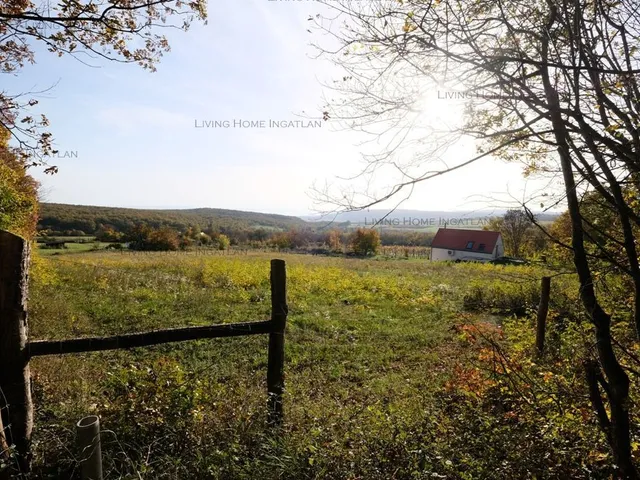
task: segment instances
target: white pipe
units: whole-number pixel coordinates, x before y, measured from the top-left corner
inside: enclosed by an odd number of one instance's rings
[[[77,424],[77,443],[80,453],[80,460],[82,480],[103,480],[102,469],[101,449],[100,436],[100,425],[98,416],[92,415],[81,419]]]

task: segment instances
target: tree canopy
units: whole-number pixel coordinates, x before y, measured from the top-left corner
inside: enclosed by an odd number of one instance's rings
[[[103,59],[124,63],[136,63],[146,69],[154,71],[155,65],[170,47],[165,36],[158,34],[158,29],[169,27],[187,30],[194,19],[206,20],[206,0],[90,0],[84,1],[64,0],[54,3],[25,0],[1,0],[0,5],[0,73],[16,75],[26,63],[36,63],[34,42],[41,42],[49,52],[57,56],[70,55],[79,58],[86,63],[88,59]],[[49,158],[57,152],[53,146],[51,133],[45,130],[50,125],[45,115],[28,113],[39,102],[29,93],[0,92],[0,125],[7,129],[20,148],[21,159],[29,165],[46,165]],[[56,166],[49,165],[45,171],[53,174],[56,170]]]

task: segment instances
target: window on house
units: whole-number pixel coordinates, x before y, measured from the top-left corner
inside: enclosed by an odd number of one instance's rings
[[[466,249],[472,249],[474,244],[474,241],[469,241],[466,246]]]
[[[485,251],[485,244],[481,244],[483,243],[479,244],[478,251]]]

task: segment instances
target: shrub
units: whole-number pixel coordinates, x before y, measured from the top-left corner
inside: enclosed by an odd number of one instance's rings
[[[288,249],[292,248],[292,244],[291,239],[286,233],[277,233],[272,236],[270,241],[270,245],[277,248],[281,250]]]
[[[129,247],[134,250],[172,251],[178,250],[180,244],[178,232],[168,227],[163,227],[159,229],[153,229],[146,225],[137,225],[131,232],[129,236],[131,242]]]
[[[210,236],[203,232],[201,232],[198,238],[198,243],[199,241],[200,245],[204,245],[204,246],[212,244],[212,239]]]
[[[366,256],[372,254],[376,254],[380,246],[380,236],[378,230],[359,228],[352,234],[350,243],[353,251],[356,255]]]
[[[152,231],[148,240],[148,244],[151,250],[178,250],[179,246],[178,235],[176,231],[168,227],[164,227],[157,230]]]
[[[123,236],[122,233],[116,231],[110,227],[101,227],[96,233],[95,237],[97,241],[106,242],[117,242],[121,240]]]
[[[217,238],[217,246],[219,250],[227,250],[230,246],[230,238],[223,234],[220,234]]]
[[[326,238],[326,242],[329,246],[330,250],[333,252],[341,252],[342,250],[341,232],[336,229],[329,231]]]

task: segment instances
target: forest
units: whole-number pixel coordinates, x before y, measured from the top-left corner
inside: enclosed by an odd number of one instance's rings
[[[118,232],[126,232],[137,224],[144,223],[154,228],[166,226],[181,231],[198,224],[203,228],[230,230],[243,230],[254,228],[285,230],[293,227],[303,228],[308,226],[307,222],[297,217],[281,215],[208,208],[173,210],[162,210],[118,208],[47,203],[41,203],[38,222],[38,230],[55,232],[59,234],[70,233],[82,235],[94,235],[102,227],[107,226]]]

